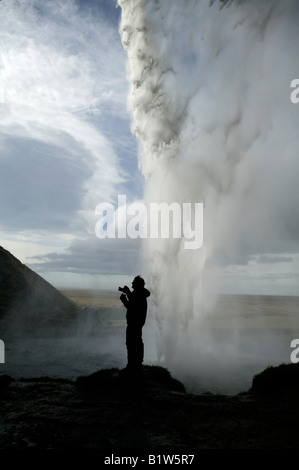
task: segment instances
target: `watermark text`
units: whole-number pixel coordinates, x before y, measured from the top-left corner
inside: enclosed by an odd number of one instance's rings
[[[141,202],[135,202],[127,205],[126,195],[119,195],[117,207],[110,203],[103,202],[97,206],[95,212],[100,218],[96,224],[95,229],[96,236],[101,239],[106,238],[150,238],[154,239],[161,238],[184,238],[184,249],[200,249],[203,243],[203,203],[181,203],[175,202],[168,204],[164,202],[160,203],[151,203],[147,206]]]
[[[1,339],[0,341],[0,363],[5,363],[5,346],[3,341]]]
[[[291,92],[290,98],[292,103],[295,104],[299,103],[299,79],[293,79],[291,82],[290,87],[295,89]]]
[[[299,361],[299,339],[293,339],[291,342],[290,347],[294,349],[291,353],[290,358],[291,362],[294,363],[298,363]]]

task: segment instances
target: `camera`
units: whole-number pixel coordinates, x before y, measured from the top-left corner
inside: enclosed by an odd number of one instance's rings
[[[124,288],[120,287],[119,286],[118,291],[120,291],[124,293],[125,292]]]

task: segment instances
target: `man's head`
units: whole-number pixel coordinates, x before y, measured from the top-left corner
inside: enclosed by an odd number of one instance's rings
[[[140,276],[139,275],[135,277],[132,283],[133,290],[134,289],[139,289],[144,288],[145,283],[144,279]]]

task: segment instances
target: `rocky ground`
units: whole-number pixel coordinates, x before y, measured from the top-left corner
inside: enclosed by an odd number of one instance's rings
[[[201,449],[297,449],[299,445],[299,431],[298,427],[299,407],[296,390],[288,384],[287,390],[275,390],[271,382],[271,391],[257,380],[257,386],[246,392],[233,396],[208,394],[194,395],[186,393],[183,385],[171,377],[166,369],[145,365],[142,376],[132,377],[117,369],[102,370],[86,377],[80,377],[75,381],[45,377],[36,379],[13,379],[7,376],[0,376],[1,423],[0,434],[0,449],[100,449],[114,453],[126,449],[143,450],[159,452],[180,452]]]

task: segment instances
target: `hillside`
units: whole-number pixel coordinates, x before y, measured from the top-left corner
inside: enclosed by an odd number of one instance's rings
[[[23,264],[9,252],[0,246],[0,321],[2,340],[7,336],[15,336],[27,334],[35,334],[37,330],[48,329],[52,327],[65,326],[73,316],[76,310],[75,304],[68,299],[60,292],[36,273]]]

